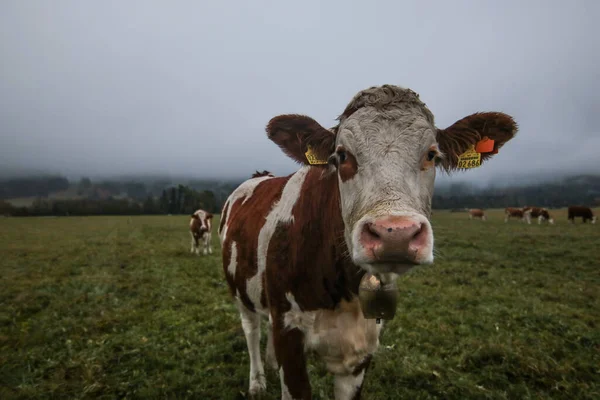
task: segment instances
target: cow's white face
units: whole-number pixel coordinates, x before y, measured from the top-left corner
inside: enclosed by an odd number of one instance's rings
[[[431,263],[433,259],[433,233],[429,221],[435,176],[435,164],[441,155],[436,138],[436,131],[431,113],[419,103],[407,103],[403,106],[382,112],[371,106],[359,109],[341,123],[338,129],[334,159],[338,173],[342,215],[345,225],[344,234],[348,248],[354,262],[371,272],[404,272],[415,264]]]
[[[486,136],[494,141],[495,151],[513,137],[517,130],[515,121],[506,114],[492,112],[471,114],[443,130],[435,127],[433,115],[414,91],[395,86],[386,85],[361,91],[352,99],[339,119],[339,125],[329,131],[310,118],[299,115],[284,115],[272,119],[267,127],[269,138],[279,145],[285,153],[300,163],[308,164],[306,152],[309,147],[318,160],[328,160],[329,165],[319,165],[315,168],[330,168],[338,175],[341,213],[345,228],[344,235],[347,247],[354,263],[372,273],[403,273],[415,264],[431,263],[433,259],[433,233],[429,221],[435,176],[436,163],[447,171],[458,169],[458,156]],[[481,155],[482,161],[488,159],[493,153]]]

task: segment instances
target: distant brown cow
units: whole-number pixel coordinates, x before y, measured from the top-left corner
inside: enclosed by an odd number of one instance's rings
[[[540,224],[544,221],[546,221],[550,224],[554,224],[554,220],[550,215],[547,209],[539,207],[533,207],[527,206],[523,208],[524,213],[525,212],[529,212],[530,216],[530,217],[537,218],[538,220],[538,224]]]
[[[483,221],[487,220],[486,219],[486,216],[484,211],[481,209],[470,209],[469,212],[469,219],[479,218]]]
[[[588,222],[586,221],[590,219],[592,224],[595,224],[597,218],[594,214],[591,208],[583,206],[568,206],[568,220],[572,223],[574,223],[575,217],[582,217],[584,223]]]
[[[517,208],[513,208],[509,207],[505,209],[505,224],[511,218],[517,218],[521,220],[522,222],[526,222],[530,223],[530,212],[529,210],[525,211],[523,209]]]
[[[212,234],[212,225],[211,221],[214,215],[206,211],[199,209],[191,215],[190,226],[190,233],[192,238],[191,249],[191,253],[199,254],[200,252],[199,242],[203,242],[203,255],[212,254],[211,238]]]

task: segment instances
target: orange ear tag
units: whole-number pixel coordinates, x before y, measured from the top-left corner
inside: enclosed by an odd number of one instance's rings
[[[486,153],[493,152],[494,150],[494,140],[490,139],[486,136],[476,144],[475,149],[476,152],[481,153]]]

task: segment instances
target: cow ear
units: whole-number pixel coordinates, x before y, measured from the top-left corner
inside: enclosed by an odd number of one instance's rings
[[[503,145],[514,137],[517,132],[518,128],[517,124],[512,117],[506,114],[498,112],[484,112],[470,115],[456,122],[446,129],[438,129],[437,135],[437,139],[440,149],[445,155],[439,165],[444,169],[449,172],[458,168],[458,157],[485,137],[494,140],[493,151],[481,154],[481,163],[491,158]]]
[[[326,164],[329,156],[334,151],[335,141],[335,134],[331,131],[326,129],[310,117],[292,114],[290,115],[281,115],[274,118],[270,121],[266,128],[268,137],[281,148],[284,153],[297,162],[303,164],[311,164],[322,165]],[[311,159],[307,158],[306,152],[310,150]]]

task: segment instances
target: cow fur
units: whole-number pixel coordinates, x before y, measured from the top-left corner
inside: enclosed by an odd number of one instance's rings
[[[584,224],[589,220],[592,224],[596,223],[597,218],[594,214],[591,208],[583,206],[568,206],[568,218],[569,222],[574,223],[576,217],[581,217]]]

